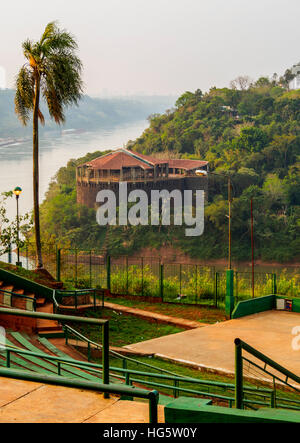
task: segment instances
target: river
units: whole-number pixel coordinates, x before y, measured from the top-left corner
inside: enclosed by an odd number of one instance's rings
[[[124,146],[128,140],[133,140],[140,136],[149,123],[145,119],[134,123],[120,126],[111,129],[107,129],[96,132],[87,132],[65,131],[43,134],[43,129],[41,129],[40,142],[40,201],[42,201],[48,188],[50,182],[59,168],[67,164],[69,159],[83,156],[89,152],[100,151],[117,148]],[[17,185],[23,189],[19,201],[21,215],[32,210],[33,205],[32,186],[32,140],[29,138],[14,141],[6,141],[1,140],[0,149],[0,193],[6,191],[13,190]],[[13,198],[7,205],[8,216],[13,217],[16,212],[16,205]]]

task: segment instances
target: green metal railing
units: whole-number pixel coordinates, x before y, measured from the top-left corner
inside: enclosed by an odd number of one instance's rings
[[[248,344],[237,338],[234,340],[235,348],[235,402],[236,408],[241,409],[244,407],[245,403],[244,393],[246,388],[244,385],[243,362],[245,361],[257,368],[272,381],[273,385],[272,407],[283,407],[277,404],[276,387],[276,381],[300,395],[300,377],[296,375]],[[259,362],[255,362],[244,356],[243,350],[260,361]],[[288,400],[288,402],[294,402],[296,405],[300,403],[298,400]],[[289,379],[296,383],[298,387],[288,382]],[[276,373],[270,372],[275,369]],[[284,401],[281,396],[279,400]]]
[[[181,393],[207,397],[224,401],[226,401],[231,408],[235,402],[235,396],[223,395],[219,393],[213,392],[213,390],[222,390],[231,392],[235,392],[235,384],[205,380],[191,377],[182,376],[178,374],[123,355],[110,349],[110,355],[122,360],[122,368],[116,367],[110,367],[110,375],[123,379],[128,386],[134,383],[170,391],[176,397]],[[246,386],[244,392],[249,398],[244,398],[244,403],[249,406],[254,405],[273,407],[274,389]],[[65,324],[65,336],[67,345],[71,336],[74,336],[81,340],[86,342],[88,346],[88,358],[91,359],[91,348],[101,349],[101,345],[92,341],[74,329]],[[281,397],[280,407],[284,408],[288,407],[282,402],[292,402],[295,409],[300,410],[300,401],[291,400]],[[148,372],[127,368],[130,362],[155,371],[157,372]],[[85,367],[90,371],[97,371],[102,366],[94,363],[82,363],[81,367]],[[198,389],[194,389],[182,386],[184,384],[194,384],[198,385]],[[162,383],[170,380],[172,384]],[[207,389],[207,391],[199,389],[199,387]],[[152,379],[159,379],[153,382]]]
[[[89,289],[71,290],[57,290],[57,289],[53,291],[53,298],[54,312],[57,312],[65,307],[72,306],[76,309],[84,304],[89,305],[91,304],[94,310],[98,307],[104,307],[104,290],[100,290],[93,288]],[[100,303],[97,303],[100,296],[101,299]],[[83,303],[81,302],[82,298],[86,301]],[[64,302],[68,300],[67,304]],[[81,297],[81,300],[78,298]]]
[[[145,399],[149,401],[149,422],[155,424],[158,422],[158,404],[159,396],[158,392],[154,390],[150,391],[143,389],[121,385],[114,384],[110,385],[106,383],[102,384],[89,381],[71,379],[64,377],[38,374],[7,368],[0,368],[0,377],[5,377],[48,384],[50,384],[67,387],[89,390],[104,393],[105,397],[108,398],[109,394],[113,394]]]
[[[0,288],[0,297],[3,299],[0,301],[0,305],[8,306],[10,307],[14,307],[13,300],[21,301],[25,300],[25,304],[24,309],[28,310],[29,311],[35,311],[36,309],[36,302],[35,298],[21,294],[18,294],[11,291],[7,291]]]
[[[0,308],[0,314],[4,314],[25,317],[30,317],[40,319],[54,320],[61,324],[65,324],[67,322],[74,322],[88,324],[97,325],[102,328],[102,364],[103,372],[102,376],[104,384],[109,384],[109,321],[107,320],[92,318],[73,316],[68,315],[54,314],[38,312],[30,312],[22,310],[4,308]]]
[[[82,341],[87,343],[88,359],[89,362],[91,358],[91,352],[92,348],[102,350],[102,345],[91,340],[86,337],[85,336],[68,325],[64,325],[66,345],[68,344],[68,341],[72,335],[78,339]],[[178,374],[149,364],[121,354],[109,348],[109,352],[111,356],[121,360],[124,370],[127,366],[127,361],[150,369],[153,369],[162,373],[169,374],[175,376],[179,375]]]

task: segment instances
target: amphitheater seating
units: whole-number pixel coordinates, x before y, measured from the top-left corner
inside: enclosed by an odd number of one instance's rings
[[[27,334],[18,332],[8,332],[6,339],[6,344],[13,349],[13,347],[34,352],[39,354],[39,356],[26,355],[22,354],[18,354],[11,352],[10,359],[11,363],[11,367],[33,371],[39,373],[52,375],[57,374],[57,365],[50,362],[47,358],[48,355],[55,355],[63,359],[74,360],[74,364],[76,360],[61,351],[57,348],[45,338],[39,338],[38,340],[42,346],[39,347],[35,346],[30,340],[29,336]],[[99,381],[99,376],[98,376],[77,368],[65,365],[65,367],[61,371],[61,375],[70,378],[80,378],[84,380]],[[0,365],[2,366],[6,366],[6,359],[5,352],[1,351],[0,356],[1,354]]]

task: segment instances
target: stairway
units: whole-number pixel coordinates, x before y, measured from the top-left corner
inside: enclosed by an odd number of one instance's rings
[[[12,284],[0,280],[0,306],[7,307],[12,307],[18,309],[26,309],[33,310],[33,303],[27,298],[23,298],[22,295],[31,298],[33,301],[35,298],[35,294],[28,292],[21,288],[16,287]],[[20,297],[15,296],[12,294],[20,295]],[[8,293],[13,293],[11,294]]]
[[[12,284],[2,281],[0,281],[0,306],[6,307],[10,307],[18,309],[33,310],[33,300],[35,300],[36,306],[36,311],[40,312],[53,313],[53,306],[52,302],[47,301],[44,297],[40,297],[36,294],[28,292],[21,288],[16,287]],[[63,337],[64,333],[61,326],[55,321],[50,320],[38,319],[37,322],[37,331],[41,336],[46,337]],[[22,298],[23,295],[31,298]],[[20,295],[20,297],[15,296],[13,294]]]
[[[64,333],[62,328],[60,324],[56,321],[52,320],[41,319],[37,319],[37,331],[39,335],[38,336],[51,338],[64,337]],[[37,305],[37,310],[38,312],[49,313],[53,314],[53,304],[50,302],[44,300],[44,302]]]

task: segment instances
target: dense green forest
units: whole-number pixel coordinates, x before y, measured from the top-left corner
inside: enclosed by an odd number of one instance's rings
[[[173,104],[175,100],[174,97],[164,96],[154,96],[114,98],[96,98],[85,95],[80,102],[78,107],[69,108],[66,112],[66,122],[61,129],[82,129],[86,131],[92,131],[104,128],[111,128],[120,124],[133,122],[145,119],[156,109],[162,111]],[[8,89],[6,90],[0,90],[0,138],[31,135],[32,130],[30,126],[24,127],[21,125],[14,111],[14,99],[15,91]],[[42,101],[42,111],[46,119],[44,131],[58,131],[57,125],[50,119],[46,105]]]
[[[250,244],[250,200],[253,198],[256,257],[266,261],[276,261],[285,262],[300,258],[300,90],[291,91],[281,82],[263,77],[254,83],[222,89],[213,88],[205,95],[199,90],[184,93],[177,101],[175,107],[161,115],[155,114],[149,117],[149,126],[137,140],[128,142],[129,148],[145,154],[209,160],[211,171],[231,176],[233,185],[232,218],[233,260],[247,260],[251,257]],[[43,231],[47,233],[45,240],[55,236],[62,242],[76,243],[79,247],[106,247],[111,253],[129,254],[144,246],[159,247],[171,244],[192,256],[204,259],[227,257],[227,193],[226,178],[209,175],[209,190],[205,213],[205,231],[201,237],[185,237],[183,227],[100,227],[96,224],[95,211],[76,205],[75,166],[102,154],[97,152],[80,159],[71,160],[66,167],[60,169],[50,187],[46,199],[41,208]]]

